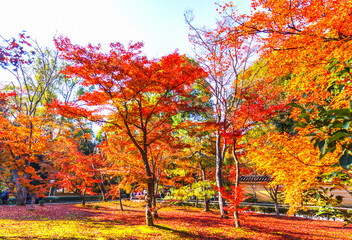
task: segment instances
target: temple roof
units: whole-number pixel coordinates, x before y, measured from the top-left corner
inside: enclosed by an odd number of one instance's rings
[[[267,175],[244,175],[239,178],[239,181],[244,182],[265,182],[272,181],[271,177]]]

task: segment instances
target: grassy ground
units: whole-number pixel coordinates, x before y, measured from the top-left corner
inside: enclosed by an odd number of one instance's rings
[[[234,228],[232,219],[219,219],[219,211],[204,212],[200,209],[189,207],[164,207],[159,210],[160,218],[155,220],[155,227],[146,227],[144,215],[145,211],[137,202],[124,201],[125,212],[120,211],[118,202],[98,203],[84,207],[77,205],[66,205],[58,204],[39,206],[33,211],[28,211],[28,207],[20,206],[0,206],[0,239],[118,239],[245,239],[352,239],[352,227],[341,228],[344,224],[340,222],[312,220],[290,217],[283,217],[275,218],[274,216],[258,214],[250,214],[242,215],[242,229]]]

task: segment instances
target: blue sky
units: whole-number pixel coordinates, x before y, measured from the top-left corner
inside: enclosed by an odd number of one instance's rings
[[[181,53],[187,53],[192,56],[191,45],[188,41],[188,28],[184,21],[184,11],[191,8],[195,16],[195,26],[214,26],[217,15],[215,0],[90,0],[5,0],[1,2],[0,25],[0,35],[6,38],[15,36],[24,29],[32,38],[38,40],[40,45],[54,47],[52,40],[53,36],[63,35],[68,37],[75,43],[84,45],[89,42],[95,44],[100,43],[104,46],[111,42],[119,42],[126,44],[130,41],[143,41],[145,45],[144,51],[150,58],[159,57],[172,52],[176,49]],[[248,12],[249,0],[237,0],[239,9]]]

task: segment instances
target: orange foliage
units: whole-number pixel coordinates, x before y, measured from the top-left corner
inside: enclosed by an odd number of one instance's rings
[[[197,109],[190,103],[192,86],[197,79],[205,76],[204,71],[198,66],[185,57],[175,52],[159,59],[149,60],[141,54],[142,43],[130,44],[126,49],[121,43],[114,43],[110,44],[111,49],[109,53],[104,53],[97,47],[90,45],[83,47],[72,44],[69,39],[62,37],[54,41],[61,53],[61,57],[70,63],[63,71],[67,77],[79,77],[83,79],[82,85],[86,87],[94,87],[93,91],[87,92],[78,99],[94,109],[90,109],[70,103],[65,104],[54,101],[52,106],[56,108],[58,113],[71,117],[78,118],[83,117],[96,122],[105,123],[105,130],[114,134],[122,134],[131,145],[136,149],[139,163],[143,165],[145,171],[143,175],[148,183],[147,220],[147,225],[153,225],[151,214],[151,197],[153,193],[153,178],[152,153],[157,145],[157,141],[169,141],[173,140],[172,133],[175,129],[170,119],[181,110]]]
[[[313,0],[290,0],[276,1],[252,0],[252,12],[248,15],[240,15],[235,12],[231,16],[238,25],[235,29],[224,28],[220,30],[229,33],[227,41],[231,42],[240,35],[247,37],[255,35],[261,46],[260,53],[262,57],[268,59],[268,65],[272,78],[290,75],[292,79],[288,83],[287,90],[296,98],[304,102],[313,102],[323,105],[328,97],[337,97],[331,101],[334,107],[345,107],[351,93],[350,85],[346,87],[340,96],[335,96],[328,89],[330,83],[343,84],[351,80],[350,76],[346,79],[339,79],[332,77],[328,67],[332,62],[336,63],[336,67],[347,67],[352,56],[351,50],[352,44],[351,38],[352,29],[349,23],[352,19],[351,13],[352,7],[350,1],[343,1],[331,0],[327,1]],[[233,3],[223,5],[223,11],[233,8]],[[302,98],[303,94],[307,94],[306,98]]]
[[[52,157],[56,158],[55,164],[58,170],[56,174],[58,180],[57,184],[61,187],[67,188],[70,191],[78,192],[82,195],[88,194],[93,195],[97,194],[92,189],[94,183],[98,183],[102,182],[96,177],[99,171],[103,164],[101,155],[97,154],[85,155],[79,151],[77,144],[71,139],[67,138],[68,139],[61,140],[55,143],[61,147],[54,152]]]
[[[16,180],[21,182],[22,186],[27,188],[31,192],[40,192],[44,191],[45,183],[46,181],[40,177],[40,173],[51,171],[48,162],[40,160],[40,157],[44,157],[50,153],[52,135],[47,130],[52,127],[52,122],[44,117],[34,117],[19,115],[16,120],[12,121],[0,115],[0,147],[1,153],[0,164],[2,168],[11,171],[16,171],[18,175],[18,179]],[[37,164],[41,166],[41,169],[36,171],[31,164]],[[32,183],[33,180],[39,180],[41,184],[34,186]]]
[[[282,133],[271,133],[249,146],[247,157],[255,163],[258,171],[272,176],[273,181],[271,183],[272,186],[279,185],[283,185],[284,187],[283,191],[286,197],[285,202],[291,205],[290,213],[292,214],[296,209],[303,208],[302,203],[303,192],[319,184],[319,176],[323,173],[332,171],[338,168],[333,166],[339,161],[335,154],[327,154],[323,159],[319,160],[319,150],[314,148],[310,141],[309,137],[299,135],[295,136]]]

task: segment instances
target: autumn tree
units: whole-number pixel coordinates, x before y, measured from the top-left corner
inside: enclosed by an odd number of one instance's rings
[[[55,159],[55,171],[53,174],[57,180],[56,185],[63,187],[80,195],[82,199],[82,204],[84,207],[86,194],[95,195],[97,194],[93,191],[94,184],[98,184],[102,182],[98,177],[100,169],[105,165],[102,157],[100,154],[92,153],[87,155],[79,149],[79,144],[69,137],[61,137],[54,142],[55,146],[52,150],[51,158]]]
[[[209,90],[209,86],[205,79],[199,79],[194,86],[191,94],[199,97],[204,100],[196,103],[206,110],[201,112],[191,111],[181,112],[173,118],[175,122],[188,122],[187,128],[181,129],[177,132],[177,136],[186,147],[180,148],[176,155],[176,156],[167,168],[170,180],[175,182],[172,184],[178,188],[184,186],[179,186],[182,182],[187,185],[193,184],[197,190],[188,192],[185,196],[180,196],[184,198],[192,196],[195,197],[195,206],[198,206],[198,202],[199,198],[203,198],[205,211],[209,211],[209,201],[213,196],[212,191],[215,189],[207,189],[215,180],[215,159],[209,156],[215,156],[215,142],[213,132],[212,130],[206,130],[207,122],[213,121],[213,103],[211,99],[211,93]],[[180,191],[183,193],[186,191]]]
[[[16,71],[22,63],[23,64],[29,63],[31,62],[30,58],[27,57],[27,46],[30,46],[29,40],[29,36],[28,36],[24,33],[20,33],[19,35],[19,39],[14,38],[10,39],[6,39],[6,38],[0,35],[0,39],[4,43],[0,45],[0,65],[3,69],[7,69],[11,70]]]
[[[107,124],[100,130],[105,132],[104,141],[99,145],[99,149],[106,158],[108,164],[103,169],[104,173],[111,178],[116,178],[119,180],[114,183],[110,183],[110,190],[109,192],[113,199],[118,196],[120,203],[120,207],[123,212],[121,197],[121,190],[129,191],[131,195],[137,188],[141,191],[147,187],[147,180],[145,176],[143,162],[139,158],[139,152],[131,141],[123,135],[118,132],[114,131],[110,128],[108,133],[106,128]],[[153,177],[155,173],[153,170]],[[152,166],[151,169],[155,170]]]
[[[297,117],[303,120],[304,128],[296,128],[296,135],[288,136],[292,139],[300,139],[307,151],[313,151],[314,147],[303,135],[311,135],[315,140],[315,146],[323,150],[323,154],[332,152],[333,148],[328,148],[336,141],[336,137],[342,137],[344,131],[342,125],[340,129],[333,127],[330,137],[325,134],[331,123],[331,119],[324,118],[326,112],[348,107],[348,101],[351,97],[350,80],[350,66],[351,53],[348,49],[351,45],[351,29],[348,22],[351,17],[351,6],[349,1],[313,1],[309,0],[299,1],[292,0],[278,1],[272,1],[252,0],[251,5],[251,14],[239,14],[230,10],[234,7],[232,2],[226,3],[221,7],[221,11],[230,12],[229,16],[236,22],[237,26],[230,29],[223,29],[229,33],[228,39],[236,39],[238,34],[248,37],[255,36],[260,44],[259,52],[261,59],[266,59],[268,63],[269,75],[273,82],[286,77],[285,90],[290,97],[297,100],[296,104],[302,108],[292,111],[292,118]],[[314,171],[320,166],[321,174],[332,169],[328,167],[324,168],[316,162],[319,158],[317,155],[317,159],[312,160],[312,165],[304,162],[306,169],[301,172]],[[288,152],[297,158],[299,153],[290,150],[294,146],[286,140],[287,146],[282,145],[281,151]],[[285,139],[288,135],[276,133],[269,134]],[[326,126],[318,124],[314,126],[310,120],[316,118],[315,124],[326,122]],[[294,182],[304,189],[306,184],[298,183],[298,179]],[[326,161],[334,159],[325,154]],[[295,195],[296,190],[292,189],[290,196]],[[270,155],[265,161],[272,162]],[[276,171],[287,171],[279,167]],[[328,139],[332,140],[328,146]],[[319,151],[314,152],[319,156]],[[300,111],[305,108],[308,111]],[[291,187],[287,186],[286,191]],[[345,157],[343,161],[349,159]]]
[[[223,165],[231,143],[221,134],[228,130],[231,126],[229,119],[234,109],[240,101],[235,97],[252,83],[249,81],[245,82],[241,76],[250,65],[250,58],[256,51],[255,39],[237,38],[234,42],[225,41],[226,33],[220,31],[220,29],[232,26],[234,22],[229,18],[225,16],[221,19],[217,21],[217,25],[215,29],[197,28],[192,24],[193,16],[191,12],[185,14],[186,22],[190,29],[189,37],[194,47],[197,61],[208,73],[207,83],[212,94],[212,98],[214,102],[213,107],[214,120],[212,123],[216,141],[215,146],[215,156],[207,156],[214,158],[216,163],[216,182],[219,189],[223,188]],[[219,191],[219,202],[221,217],[226,217],[224,209],[224,199]],[[236,87],[232,87],[234,83]]]
[[[51,136],[50,129],[54,124],[49,123],[49,118],[45,117],[46,113],[45,103],[49,101],[53,98],[54,83],[58,81],[58,65],[56,61],[56,57],[42,48],[34,41],[22,33],[19,40],[14,39],[8,40],[3,38],[4,45],[0,45],[1,66],[10,73],[14,77],[4,81],[1,91],[14,93],[10,101],[10,108],[7,109],[7,116],[3,119],[2,126],[7,135],[2,138],[4,149],[2,158],[6,161],[5,155],[11,155],[13,159],[13,163],[4,163],[5,169],[11,172],[15,181],[17,194],[16,198],[17,204],[25,204],[27,190],[34,194],[33,189],[37,187],[27,184],[27,189],[22,186],[24,177],[28,180],[37,175],[33,173],[31,164],[40,163],[32,159],[44,154],[34,150],[34,145],[38,145],[37,150],[50,142],[49,138],[41,137],[36,134]],[[20,142],[23,144],[22,153],[17,152]],[[25,164],[24,168],[31,172],[27,173],[21,168],[22,164]],[[13,136],[19,137],[16,141],[11,141]],[[8,132],[14,127],[13,132]],[[39,120],[44,122],[38,124]],[[30,128],[27,131],[24,127]],[[22,134],[28,134],[26,137]],[[40,140],[47,142],[38,142]]]
[[[283,191],[285,195],[285,202],[291,205],[290,213],[292,213],[298,209],[305,207],[302,205],[304,192],[317,185],[320,184],[319,177],[322,173],[331,171],[335,169],[334,163],[336,163],[336,155],[329,154],[319,161],[319,150],[314,148],[310,142],[309,137],[300,135],[291,135],[284,133],[272,132],[267,135],[260,141],[252,145],[248,157],[254,161],[259,172],[262,172],[271,175],[273,180],[270,184],[271,186],[280,185],[284,186]]]
[[[0,137],[1,145],[1,154],[0,163],[2,168],[10,171],[16,180],[17,194],[21,198],[17,199],[18,204],[24,204],[23,199],[25,202],[27,190],[31,195],[34,202],[37,195],[44,190],[48,182],[43,177],[42,173],[46,173],[51,170],[48,162],[41,158],[50,152],[51,147],[50,147],[53,136],[48,130],[52,128],[52,122],[41,117],[32,117],[19,115],[15,121],[11,121],[1,116],[0,132],[2,133]],[[35,180],[40,184],[33,184]],[[21,187],[26,190],[23,192],[21,191]],[[41,165],[40,169],[35,167]],[[33,201],[31,207],[33,209]]]
[[[152,198],[154,191],[153,173],[150,165],[151,157],[149,148],[155,141],[164,139],[168,142],[175,127],[170,124],[170,118],[177,113],[180,109],[191,108],[187,99],[192,85],[196,79],[205,76],[204,71],[198,66],[185,57],[177,53],[170,54],[160,59],[150,60],[140,54],[142,43],[130,44],[126,49],[119,43],[112,43],[109,53],[102,53],[99,47],[90,45],[83,47],[72,44],[68,38],[60,38],[55,40],[57,48],[61,51],[61,57],[70,63],[62,72],[69,77],[78,77],[83,79],[82,85],[88,87],[93,85],[96,89],[79,97],[80,101],[95,108],[83,108],[74,103],[64,103],[54,102],[53,106],[57,107],[59,112],[74,117],[85,117],[93,121],[105,123],[113,126],[124,134],[133,144],[139,154],[138,158],[143,164],[147,185],[148,192],[146,210],[146,225],[153,225],[152,210]]]
[[[292,0],[282,1],[268,1],[254,0],[251,5],[253,10],[251,14],[242,14],[234,13],[230,15],[239,25],[231,31],[235,33],[239,32],[245,36],[257,36],[261,44],[260,56],[269,60],[268,65],[271,78],[278,79],[288,76],[286,86],[286,92],[311,111],[315,108],[322,108],[326,110],[344,108],[348,107],[351,94],[350,77],[350,66],[351,54],[349,50],[351,43],[350,39],[351,31],[348,21],[351,17],[349,13],[351,8],[349,1],[296,1]],[[233,4],[230,2],[222,7],[223,12],[232,8]],[[295,116],[300,115],[297,110]]]
[[[58,59],[58,50],[54,51],[39,45],[38,42],[20,33],[20,38],[8,40],[2,37],[3,43],[0,47],[0,66],[10,73],[10,77],[4,80],[1,89],[4,92],[13,92],[13,95],[8,106],[6,119],[4,119],[4,129],[9,129],[5,125],[10,124],[19,129],[14,132],[18,133],[22,131],[18,136],[18,141],[22,141],[23,149],[33,148],[36,145],[44,150],[49,148],[50,144],[56,136],[54,128],[58,126],[55,122],[57,119],[47,111],[46,104],[51,102],[55,98],[62,96],[61,87],[65,86],[63,75],[59,74],[59,70],[63,64]],[[47,151],[22,154],[13,156],[19,152],[14,150],[19,147],[16,142],[10,142],[12,132],[7,132],[8,137],[1,139],[6,142],[6,149],[3,153],[8,155],[12,151],[12,155],[16,162],[26,163],[28,167],[35,163],[37,166],[35,170],[40,172],[42,167],[44,168],[48,167],[46,160]],[[5,170],[11,172],[16,186],[16,198],[17,204],[25,204],[26,196],[26,191],[36,194],[31,190],[36,189],[41,193],[40,189],[31,185],[22,186],[20,179],[22,175],[27,177],[34,176],[31,172],[22,174],[21,164],[17,164],[7,163]],[[21,159],[27,158],[31,153],[38,157],[38,161],[33,162]],[[48,138],[37,138],[36,134],[39,131]],[[72,85],[65,94],[62,95],[64,97],[72,93]],[[22,136],[23,133],[28,133],[28,136]],[[30,128],[25,131],[24,126]],[[38,140],[42,140],[47,142],[38,142]],[[37,182],[33,180],[28,182]]]

